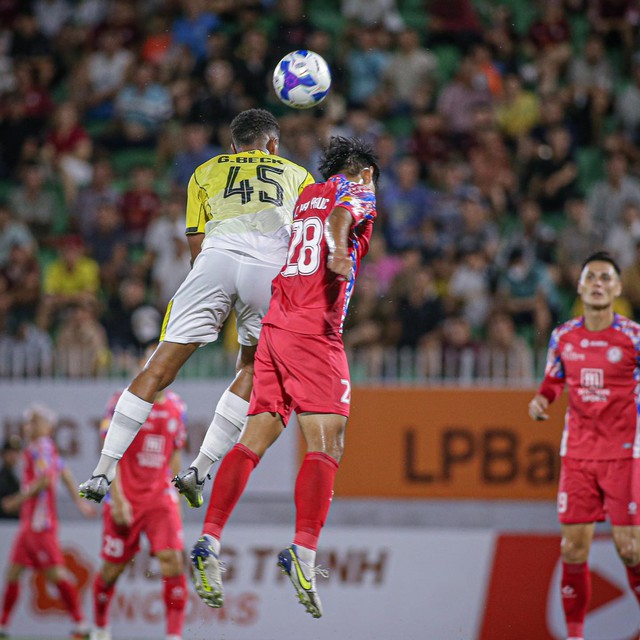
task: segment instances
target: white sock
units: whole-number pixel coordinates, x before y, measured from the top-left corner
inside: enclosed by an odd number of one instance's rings
[[[210,539],[210,543],[216,556],[220,557],[220,553],[221,545],[220,540],[213,536],[209,534],[204,534],[207,535]]]
[[[127,389],[121,395],[116,405],[106,436],[99,462],[92,475],[105,475],[110,482],[114,479],[117,463],[130,445],[151,412],[152,404],[141,399],[133,394]]]
[[[294,545],[296,549],[296,553],[298,557],[302,562],[311,567],[315,566],[316,551],[300,545]]]
[[[201,481],[206,477],[212,465],[223,457],[237,441],[247,419],[246,415],[250,404],[239,396],[226,389],[222,396],[217,404],[214,417],[206,433],[198,455],[190,466],[195,467],[198,471],[198,477]]]

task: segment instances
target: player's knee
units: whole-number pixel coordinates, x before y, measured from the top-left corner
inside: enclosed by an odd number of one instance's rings
[[[183,571],[183,558],[181,553],[176,550],[165,550],[157,554],[161,575],[166,577],[180,575]]]
[[[580,563],[584,562],[588,559],[589,549],[589,545],[581,540],[571,539],[564,537],[561,543],[561,556],[563,561],[569,563]]]
[[[107,585],[111,585],[115,583],[118,579],[124,569],[124,565],[118,565],[110,563],[105,563],[101,569],[100,574],[102,579]]]
[[[621,543],[617,543],[616,547],[619,557],[626,566],[635,566],[640,564],[640,549],[636,541],[630,540],[626,540]]]

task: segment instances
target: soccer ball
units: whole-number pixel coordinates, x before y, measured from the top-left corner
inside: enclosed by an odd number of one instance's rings
[[[273,76],[273,84],[276,94],[281,101],[291,107],[298,109],[308,109],[320,103],[328,94],[331,84],[331,73],[325,60],[319,54],[306,50],[298,50],[289,53],[282,58],[275,68]]]

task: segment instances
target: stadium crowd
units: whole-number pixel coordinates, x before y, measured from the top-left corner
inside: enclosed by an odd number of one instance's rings
[[[597,249],[608,248],[622,265],[624,295],[615,309],[633,318],[640,310],[640,54],[637,39],[640,5],[636,0],[340,0],[1,0],[0,5],[0,377],[51,375],[90,376],[134,367],[141,349],[158,336],[165,306],[191,266],[184,228],[186,184],[195,167],[229,147],[228,123],[242,109],[265,106],[281,119],[281,154],[309,169],[316,177],[320,148],[335,134],[358,136],[373,144],[380,158],[379,224],[348,315],[345,343],[359,365],[353,376],[392,376],[402,369],[430,378],[533,379],[537,351],[544,348],[554,324],[579,310],[574,289],[582,259]],[[333,71],[333,90],[320,108],[297,112],[279,103],[271,88],[271,72],[282,54],[305,47],[324,55]]]

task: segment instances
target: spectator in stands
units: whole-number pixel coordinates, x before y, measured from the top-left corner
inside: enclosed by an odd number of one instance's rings
[[[440,336],[426,342],[423,349],[427,377],[449,380],[456,380],[464,384],[469,382],[477,377],[479,343],[473,338],[470,325],[466,319],[457,315],[451,315],[444,320]]]
[[[409,150],[420,163],[422,176],[432,177],[433,163],[445,163],[451,157],[453,150],[445,131],[445,125],[443,115],[434,111],[416,114],[414,119],[415,125],[409,143]]]
[[[592,28],[604,38],[607,46],[618,47],[622,44],[622,49],[627,69],[636,41],[636,30],[639,18],[637,3],[632,0],[588,0],[588,16]]]
[[[474,142],[468,153],[472,184],[477,188],[484,199],[490,206],[495,220],[503,215],[507,209],[510,202],[514,200],[517,194],[517,179],[506,143],[499,129],[494,124],[478,129],[474,136]]]
[[[155,292],[155,299],[160,308],[165,308],[191,269],[191,257],[188,245],[183,230],[179,232],[175,232],[169,237],[171,244],[171,251],[166,251],[159,255],[153,264],[152,273],[152,280]]]
[[[355,46],[348,51],[345,61],[348,81],[348,101],[354,105],[363,106],[382,89],[384,77],[391,58],[389,52],[380,48],[375,27],[357,29],[353,34]]]
[[[276,57],[281,57],[291,51],[305,48],[305,43],[313,31],[314,27],[308,18],[304,3],[300,0],[279,0],[277,3],[277,19],[273,36],[273,41],[276,51]]]
[[[52,40],[58,35],[64,24],[72,18],[72,8],[67,0],[36,0],[33,4],[33,9],[39,28],[43,35]]]
[[[88,300],[84,300],[71,305],[65,313],[55,341],[56,366],[56,372],[68,377],[92,377],[105,372],[109,361],[108,343],[104,327],[99,322],[97,318],[96,302]]]
[[[288,159],[306,168],[313,175],[316,180],[321,181],[322,179],[318,169],[322,152],[316,136],[314,133],[312,126],[306,127],[299,128],[295,135],[288,137],[290,147]]]
[[[628,163],[624,154],[618,152],[612,154],[606,162],[606,178],[595,183],[588,196],[588,207],[597,230],[603,234],[620,220],[623,207],[629,203],[640,203],[640,181],[628,174]]]
[[[268,36],[262,29],[251,29],[244,32],[239,47],[235,50],[234,71],[235,78],[242,86],[244,95],[251,101],[251,106],[256,107],[262,106],[271,83],[272,71],[276,62],[273,58]],[[285,0],[289,3],[293,0]]]
[[[5,201],[0,200],[0,268],[5,268],[10,258],[12,247],[16,245],[21,246],[35,246],[35,241],[26,226],[21,222],[17,220],[9,203]]]
[[[540,102],[538,97],[534,92],[526,90],[522,87],[522,82],[517,74],[511,73],[505,77],[503,92],[497,103],[496,112],[496,120],[501,130],[512,142],[516,142],[523,136],[527,135],[540,119]]]
[[[560,271],[560,283],[566,287],[573,287],[578,282],[584,257],[596,252],[602,245],[602,235],[595,230],[586,202],[583,198],[572,198],[565,203],[565,215],[568,223],[559,231],[557,246],[557,261]]]
[[[512,318],[517,329],[532,332],[536,345],[542,345],[546,344],[552,325],[559,312],[559,301],[555,287],[549,275],[548,268],[544,265],[530,258],[521,247],[515,247],[508,258],[507,269],[500,277],[498,283],[498,305],[500,309],[508,313]]]
[[[422,85],[434,82],[438,62],[434,54],[421,46],[419,33],[414,28],[406,28],[397,34],[397,48],[391,55],[389,63],[384,72],[384,80],[386,88],[391,94],[394,113],[408,114],[416,88]]]
[[[450,304],[458,314],[465,318],[473,330],[480,330],[484,325],[491,306],[491,300],[488,265],[486,255],[478,248],[474,247],[462,253],[449,282],[448,293]]]
[[[110,347],[114,354],[125,352],[129,355],[128,360],[132,366],[136,366],[138,352],[159,336],[162,317],[158,310],[145,299],[147,294],[144,282],[140,279],[131,277],[122,282],[116,295],[109,299],[104,322],[107,331]]]
[[[382,27],[392,33],[398,33],[404,26],[404,21],[398,9],[396,0],[341,0],[341,12],[350,22],[353,29],[357,29],[359,26],[370,27]]]
[[[482,251],[490,262],[495,259],[499,246],[499,235],[497,227],[489,218],[489,211],[486,202],[477,188],[472,186],[468,186],[460,193],[461,207],[461,221],[452,231],[452,244],[460,251],[466,252],[478,250]]]
[[[363,264],[361,268],[362,276],[366,276],[376,283],[376,288],[379,295],[383,297],[387,295],[394,280],[403,268],[402,259],[397,255],[390,254],[387,249],[387,245],[383,233],[376,232],[372,235],[366,261]]]
[[[632,57],[632,82],[630,83],[617,93],[616,100],[616,115],[627,139],[629,141],[636,145],[640,145],[640,51]]]
[[[6,331],[0,333],[0,377],[11,378],[29,378],[52,375],[53,367],[53,351],[51,338],[47,332],[31,322],[11,320]],[[0,300],[0,308],[3,304]]]
[[[453,137],[457,145],[465,141],[472,132],[474,120],[474,113],[477,107],[491,104],[491,95],[487,87],[484,77],[470,58],[466,57],[461,62],[456,75],[451,82],[444,86],[438,98],[437,109],[444,119],[447,132]]]
[[[558,89],[559,80],[571,56],[572,51],[571,42],[571,28],[566,16],[562,4],[556,0],[545,0],[541,17],[530,26],[526,43],[528,52],[533,58],[541,94]]]
[[[514,75],[518,73],[519,36],[515,28],[515,21],[512,8],[502,3],[491,7],[490,21],[483,32],[483,40],[491,49],[492,57],[503,76],[507,74]]]
[[[129,69],[133,66],[134,58],[133,53],[123,46],[122,37],[116,30],[103,30],[97,38],[98,49],[89,55],[81,66],[75,70],[75,74],[71,77],[72,87],[72,95],[87,111],[89,117],[104,120],[110,119],[114,113],[114,101],[117,94],[124,85]]]
[[[124,225],[130,245],[141,245],[150,222],[159,212],[161,205],[160,199],[155,190],[154,185],[155,174],[152,167],[141,165],[133,169],[131,188],[124,193],[121,203],[121,209]]]
[[[138,147],[152,147],[156,144],[160,127],[172,115],[172,104],[171,97],[167,89],[155,80],[153,67],[148,64],[142,64],[136,67],[132,83],[124,86],[117,94],[115,100],[115,115],[117,119],[117,130],[101,140],[108,148]]]
[[[122,217],[117,207],[108,201],[99,205],[97,212],[97,220],[93,231],[87,238],[88,254],[99,264],[102,289],[108,294],[116,290],[118,285],[126,274],[127,268],[127,235],[124,230],[122,222]]]
[[[421,345],[426,339],[428,335],[437,329],[445,317],[443,301],[437,290],[433,270],[425,266],[420,266],[412,271],[403,271],[397,276],[405,281],[401,287],[401,292],[395,303],[396,311],[390,323],[390,335],[394,344],[401,349],[407,347],[414,349]]]
[[[41,297],[40,274],[40,267],[35,254],[35,246],[32,242],[24,244],[17,242],[11,246],[8,262],[0,270],[0,281],[5,292],[10,298],[10,311],[14,320],[26,320],[31,321],[35,319],[38,305]]]
[[[632,308],[634,318],[640,317],[640,241],[636,241],[634,256],[633,262],[626,268],[622,270],[621,278],[624,294]]]
[[[92,259],[84,255],[84,244],[78,236],[66,236],[59,242],[59,257],[48,266],[45,272],[43,290],[45,297],[42,309],[44,326],[48,328],[53,320],[54,315],[64,310],[70,305],[85,300],[92,300],[96,298],[100,284],[98,264]]]
[[[207,4],[202,0],[181,0],[183,15],[176,19],[172,27],[172,42],[175,47],[184,46],[189,48],[194,58],[198,61],[204,60],[207,56],[207,44],[209,35],[220,26],[220,20],[215,14],[208,10]]]
[[[501,385],[525,386],[531,384],[534,378],[534,360],[532,350],[523,338],[516,334],[514,322],[509,314],[498,311],[491,314],[487,322],[487,340],[480,346],[478,354],[477,374],[480,379],[491,380]]]
[[[393,251],[398,251],[417,244],[417,233],[424,218],[428,216],[432,207],[433,195],[419,180],[420,168],[416,159],[412,157],[406,157],[399,160],[397,164],[397,182],[387,186],[384,192],[379,194],[378,205],[383,223],[383,227],[388,246]]]
[[[616,222],[607,231],[605,238],[604,247],[611,253],[618,263],[621,269],[627,268],[635,261],[636,245],[640,239],[640,203],[634,202],[628,202],[623,206],[620,219]]]
[[[578,168],[571,149],[571,137],[567,128],[559,125],[550,129],[547,134],[548,145],[541,145],[538,149],[538,155],[529,163],[524,180],[526,192],[529,197],[538,201],[544,213],[557,213],[563,209],[566,201],[578,195]]]
[[[477,70],[478,78],[482,77],[484,83],[494,99],[499,98],[503,92],[503,83],[502,76],[497,66],[493,60],[491,49],[485,42],[473,44],[469,56]]]
[[[78,187],[86,186],[90,181],[92,174],[92,168],[89,161],[92,153],[92,143],[85,129],[79,122],[79,116],[75,104],[71,102],[66,102],[59,105],[54,114],[53,125],[47,133],[42,153],[43,159],[59,173],[65,193],[65,199],[68,205],[75,202]]]
[[[607,58],[602,38],[596,34],[591,34],[586,41],[583,56],[579,57],[574,57],[569,66],[569,79],[574,117],[578,118],[579,140],[584,144],[592,144],[601,140],[604,117],[611,107],[613,84],[615,77],[614,71]]]
[[[145,236],[145,246],[146,254],[144,260],[145,265],[149,270],[156,261],[173,252],[173,237],[178,234],[184,235],[184,225],[185,199],[182,193],[176,192],[167,199],[163,199],[159,215],[150,223]]]
[[[93,163],[91,183],[79,190],[73,212],[72,221],[73,228],[86,240],[93,233],[96,222],[98,209],[104,202],[115,206],[119,206],[120,195],[114,184],[113,169],[110,161],[106,158],[100,158]]]
[[[24,165],[20,173],[21,185],[12,190],[9,196],[11,206],[18,220],[27,225],[39,243],[48,241],[55,223],[56,205],[54,195],[45,188],[45,177],[43,167],[35,162]]]
[[[471,0],[427,0],[426,5],[428,14],[429,34],[429,45],[433,47],[441,45],[453,45],[465,51],[473,44],[482,41],[482,25]]]
[[[191,119],[208,126],[212,123],[229,123],[234,115],[244,107],[241,107],[243,98],[241,90],[234,77],[233,68],[228,60],[215,60],[208,65],[205,71],[205,79],[206,85],[197,92],[191,113]]]
[[[12,434],[5,438],[0,452],[0,456],[2,463],[0,467],[0,520],[15,519],[19,519],[19,510],[15,510],[7,509],[8,503],[5,499],[11,496],[18,494],[20,490],[20,481],[17,473],[22,447],[22,442],[20,438],[17,434]]]

